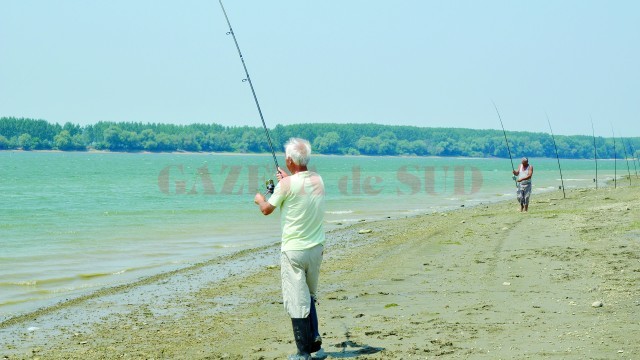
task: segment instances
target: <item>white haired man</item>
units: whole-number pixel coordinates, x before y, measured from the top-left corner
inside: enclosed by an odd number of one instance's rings
[[[311,153],[311,146],[307,140],[292,137],[285,145],[286,167],[292,173],[289,175],[280,168],[277,175],[279,181],[268,201],[262,193],[256,193],[254,200],[264,215],[269,215],[279,206],[281,210],[282,241],[281,246],[281,270],[283,301],[285,309],[291,318],[297,353],[288,357],[293,360],[302,360],[311,359],[311,353],[320,351],[321,343],[315,306],[315,301],[320,267],[323,255],[325,236],[323,227],[324,215],[324,200],[325,194],[323,180],[319,175],[306,169]]]

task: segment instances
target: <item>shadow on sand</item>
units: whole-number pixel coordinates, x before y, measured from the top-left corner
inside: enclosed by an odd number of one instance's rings
[[[356,357],[361,355],[372,354],[377,353],[385,349],[384,348],[358,344],[352,341],[349,340],[333,345],[332,348],[338,348],[342,350],[338,351],[330,351],[317,354],[312,358],[316,359],[337,358],[349,358]]]

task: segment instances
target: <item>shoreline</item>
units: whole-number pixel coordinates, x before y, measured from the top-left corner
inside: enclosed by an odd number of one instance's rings
[[[573,261],[582,262],[581,257],[596,253],[587,245],[612,246],[616,244],[629,261],[640,258],[640,241],[624,244],[625,236],[640,240],[640,223],[628,219],[638,219],[638,181],[634,179],[635,187],[569,190],[567,199],[563,201],[561,191],[533,194],[530,214],[515,213],[516,203],[510,200],[409,217],[356,223],[328,232],[327,252],[321,275],[319,316],[327,353],[332,357],[372,353],[365,358],[377,359],[412,356],[495,357],[517,358],[556,355],[579,358],[578,352],[559,351],[566,342],[562,339],[551,343],[552,352],[518,344],[550,323],[560,326],[582,316],[588,324],[596,316],[615,315],[618,320],[611,325],[601,323],[602,331],[616,332],[624,341],[623,358],[640,354],[640,348],[631,341],[640,335],[640,323],[623,323],[623,331],[611,329],[625,319],[621,314],[638,308],[623,290],[612,291],[610,286],[588,284],[581,271],[572,270]],[[144,279],[138,282],[101,290],[89,296],[0,323],[5,358],[107,358],[126,353],[134,358],[153,357],[188,358],[241,358],[249,346],[251,358],[280,358],[292,351],[290,328],[280,300],[277,252],[280,245],[276,243]],[[517,237],[512,222],[536,232],[534,241],[542,245],[536,251],[519,254],[527,245],[510,243]],[[514,275],[510,269],[535,265],[536,260],[549,266],[539,276],[552,272],[551,283],[539,284],[534,274],[543,268],[520,270]],[[606,358],[619,354],[608,346],[594,344],[596,350],[587,357]],[[636,260],[625,272],[611,274],[638,281],[640,270]],[[512,349],[494,347],[500,339],[507,339]],[[475,341],[475,346],[455,332],[461,329]],[[615,259],[604,253],[602,258],[589,258],[607,263]],[[501,302],[510,296],[520,301],[506,303],[503,311]],[[522,330],[513,321],[513,315],[528,327]],[[564,284],[577,279],[582,286],[577,288]],[[593,301],[603,301],[603,308],[590,308]],[[591,295],[588,300],[577,300],[577,293]],[[513,335],[498,330],[516,326]],[[610,216],[611,209],[621,213],[622,219]],[[528,293],[529,297],[518,297],[514,289]],[[529,306],[517,312],[512,311],[528,301]],[[563,300],[555,290],[572,295]],[[605,210],[596,201],[612,203]],[[621,226],[629,229],[624,234],[614,229]],[[531,294],[540,298],[531,306]],[[581,221],[596,214],[598,220]],[[358,234],[361,229],[373,230],[368,234]],[[592,231],[605,238],[595,240]],[[244,272],[243,263],[254,270]],[[543,294],[553,294],[554,303]],[[576,313],[569,316],[566,305]],[[550,244],[543,243],[550,238],[557,240]],[[552,338],[537,334],[548,342]]]
[[[62,150],[50,149],[34,150],[12,149],[0,149],[0,153],[5,152],[28,153],[64,153],[97,154],[150,154],[187,155],[213,155],[236,156],[252,155],[272,157],[272,154],[267,152],[260,153],[224,152],[207,152],[201,151],[197,152],[183,151],[177,151],[155,152],[146,150],[138,151],[117,151],[90,149],[84,150]],[[472,160],[476,159],[481,160],[493,159],[498,160],[506,160],[509,158],[503,158],[492,156],[481,157],[473,156],[465,156],[453,155],[449,156],[429,155],[372,155],[360,154],[356,155],[352,154],[328,154],[318,153],[313,156],[330,157],[344,157],[367,158],[383,157],[388,158],[415,158],[438,159],[465,159]],[[625,161],[625,158],[598,158],[598,160],[607,161]],[[560,158],[560,160],[574,160],[595,161],[592,158]],[[531,159],[546,159],[555,160],[555,157],[531,157]],[[284,152],[276,152],[277,156],[284,157]],[[626,159],[636,161],[639,159],[632,157]]]
[[[335,227],[357,222],[362,219],[369,220],[381,219],[390,215],[394,218],[410,216],[437,211],[442,211],[442,208],[456,208],[463,204],[467,206],[511,199],[515,191],[512,187],[506,190],[499,186],[494,186],[498,177],[502,180],[501,172],[495,169],[503,162],[488,161],[483,166],[482,176],[486,179],[483,186],[476,189],[468,187],[474,184],[475,175],[465,171],[464,187],[462,196],[457,194],[455,179],[451,175],[451,169],[448,176],[445,168],[436,163],[435,180],[420,172],[418,167],[414,170],[406,173],[417,176],[407,178],[416,182],[397,182],[398,170],[394,167],[389,167],[386,172],[375,173],[377,160],[366,164],[366,171],[362,177],[364,182],[368,179],[375,179],[368,175],[382,176],[384,180],[377,188],[384,191],[378,198],[368,192],[357,194],[355,182],[356,175],[347,171],[350,169],[346,166],[344,171],[333,171],[333,177],[327,177],[327,184],[334,187],[331,193],[336,195],[327,202],[331,204],[331,210],[337,210],[335,214],[327,214],[327,230]],[[60,276],[44,276],[41,282],[37,267],[24,273],[29,276],[23,276],[14,282],[12,276],[11,265],[14,259],[9,259],[10,265],[6,270],[8,287],[8,291],[0,296],[4,305],[5,299],[14,300],[13,305],[2,306],[3,312],[0,316],[0,322],[4,319],[19,313],[23,313],[62,299],[76,297],[99,288],[132,281],[140,277],[205,260],[218,255],[217,253],[211,254],[204,249],[210,238],[214,236],[221,239],[228,238],[231,233],[227,232],[221,237],[215,235],[218,230],[214,227],[197,226],[193,225],[186,230],[180,230],[180,237],[176,243],[184,241],[198,241],[193,245],[182,248],[187,250],[176,254],[163,248],[165,256],[154,257],[156,253],[164,253],[152,245],[162,239],[173,240],[177,232],[170,231],[164,232],[150,227],[151,232],[141,231],[132,232],[136,241],[130,241],[123,245],[129,246],[133,249],[140,248],[140,255],[146,255],[142,246],[136,246],[139,239],[141,244],[150,243],[145,247],[152,249],[154,265],[163,262],[162,266],[154,266],[152,271],[140,270],[135,266],[135,262],[127,262],[128,266],[118,266],[117,259],[111,263],[112,267],[103,267],[105,273],[110,275],[95,279],[91,279],[83,274],[94,274],[90,267],[94,265],[89,264],[83,268],[81,264],[77,266],[78,272],[60,272]],[[132,193],[142,194],[144,190],[149,197],[140,197],[133,205],[144,204],[149,200],[149,208],[153,210],[153,202],[157,199],[164,204],[157,209],[163,211],[158,215],[163,216],[170,210],[177,206],[185,210],[179,213],[186,220],[195,223],[209,224],[205,221],[209,211],[213,214],[218,208],[215,203],[224,203],[227,199],[218,200],[214,197],[205,196],[203,185],[198,188],[201,199],[192,200],[201,212],[197,213],[203,221],[198,221],[195,216],[189,215],[189,196],[174,196],[171,182],[168,195],[165,197],[155,189],[156,176],[160,167],[167,165],[168,161],[162,161],[164,156],[157,157],[150,155],[123,155],[125,160],[132,156],[143,162],[145,158],[150,157],[159,159],[158,165],[152,161],[148,171],[138,179],[137,184],[145,186],[130,187]],[[103,243],[108,244],[119,236],[131,236],[118,228],[119,224],[129,224],[128,219],[118,213],[126,214],[127,209],[119,208],[117,203],[111,204],[105,201],[103,206],[86,206],[65,214],[73,215],[78,224],[85,224],[76,228],[71,222],[66,230],[64,221],[58,223],[62,225],[56,228],[60,235],[65,241],[99,233],[104,238],[109,240]],[[91,155],[75,155],[73,164],[81,164],[73,167],[74,171],[60,171],[62,181],[53,181],[66,185],[69,190],[76,181],[66,181],[66,175],[82,174],[84,158],[91,159]],[[548,171],[544,178],[546,182],[542,184],[542,177],[534,190],[534,194],[538,191],[545,191],[552,190],[554,186],[546,186],[551,184],[558,183],[553,177],[558,174],[553,171]],[[218,191],[228,183],[235,181],[239,194],[245,185],[241,181],[244,177],[237,181],[226,175],[212,179]],[[278,230],[278,225],[271,220],[257,219],[261,223],[275,225],[275,232],[270,233],[268,237],[261,237],[268,241],[275,240]],[[222,172],[221,168],[228,163],[220,156],[221,161],[215,161],[215,165],[209,164],[211,173]],[[81,251],[74,252],[72,248],[67,257],[69,262],[74,262],[83,256]],[[188,184],[191,180],[188,170],[184,176],[177,172],[172,175],[175,180],[184,180]],[[95,194],[105,194],[117,188],[97,185]],[[192,255],[187,249],[199,247],[201,243],[204,250],[202,257]],[[187,167],[195,168],[200,165],[197,158],[202,156],[197,156],[193,159],[184,162]],[[430,193],[427,186],[428,181],[444,185],[444,189],[433,189]],[[81,215],[83,210],[94,211],[97,216],[92,216],[84,222]],[[13,216],[20,223],[28,223],[29,221],[21,221],[18,215],[22,211],[15,212],[7,208],[7,215]],[[40,239],[40,234],[32,231],[24,238],[26,243],[31,239]],[[28,186],[22,186],[22,191],[26,194],[37,188],[38,183]],[[61,161],[54,168],[59,169],[65,169],[59,165],[66,161],[67,155],[53,156]],[[567,187],[590,185],[585,181],[571,183],[567,181]],[[85,199],[75,196],[70,203],[80,205],[84,204]],[[117,227],[113,233],[104,230],[103,224],[107,224]],[[6,238],[11,242],[12,238],[20,240],[21,233],[15,232]],[[128,189],[129,182],[117,179],[120,183],[120,189]],[[104,185],[115,184],[116,177],[101,181]],[[414,190],[414,184],[423,186],[415,197],[411,194]],[[41,158],[34,154],[25,158],[39,159],[38,164],[50,157]],[[576,177],[592,175],[581,170],[576,170]],[[93,171],[100,167],[100,162],[89,162]],[[134,166],[120,171],[131,172],[137,170]],[[91,181],[84,185],[89,189],[95,188]],[[37,241],[33,241],[35,253],[39,251]],[[229,203],[238,201],[241,197],[229,198]],[[59,191],[52,191],[51,195],[59,196],[63,194]],[[249,157],[248,163],[256,162],[257,157]],[[38,216],[45,214],[34,210],[31,214]],[[340,160],[336,158],[326,164],[334,164]],[[346,186],[342,187],[340,182],[346,178]],[[100,254],[102,259],[110,260],[107,255]],[[204,204],[211,198],[214,205]],[[37,210],[38,204],[34,202],[28,203],[21,204],[35,205]],[[353,212],[342,216],[340,211]],[[394,166],[396,160],[392,160],[387,164]],[[57,282],[47,282],[49,278],[56,279]],[[79,231],[76,235],[65,230]],[[169,226],[158,226],[157,229],[165,229]],[[21,176],[31,176],[27,174],[15,172]],[[200,181],[193,180],[194,188]],[[29,286],[31,282],[35,285],[37,280],[38,286]],[[21,156],[17,156],[15,160],[20,161]],[[148,263],[142,262],[142,269]],[[430,163],[424,162],[425,169]],[[226,160],[232,161],[234,157],[230,157]],[[162,196],[161,200],[153,196]],[[252,215],[243,210],[243,214]],[[166,241],[170,246],[173,241]],[[89,242],[84,242],[80,245],[89,244]],[[22,219],[30,219],[29,215]],[[402,196],[395,193],[403,192]],[[194,233],[199,239],[193,238]],[[56,259],[50,264],[55,265]],[[351,206],[354,199],[356,204]],[[112,157],[107,155],[104,159]],[[54,266],[48,267],[56,270]],[[113,253],[118,253],[116,248]]]

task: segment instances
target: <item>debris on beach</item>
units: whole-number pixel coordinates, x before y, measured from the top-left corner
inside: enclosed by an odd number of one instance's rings
[[[511,285],[510,282],[503,282],[503,284],[501,285],[506,286],[510,286]]]
[[[596,301],[592,303],[592,307],[596,308],[599,307],[603,307],[603,302],[601,301]]]
[[[372,230],[370,229],[362,229],[357,232],[360,234],[367,234],[372,232]]]

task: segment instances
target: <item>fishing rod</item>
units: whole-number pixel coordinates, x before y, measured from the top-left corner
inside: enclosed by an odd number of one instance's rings
[[[612,130],[613,142],[614,162],[614,188],[617,188],[617,161],[616,148],[615,135],[612,124],[611,126]]]
[[[624,138],[621,138],[623,149],[627,166],[628,169],[629,183],[631,187],[631,175],[630,171],[629,162],[628,158],[624,141]]]
[[[511,162],[512,172],[515,171],[513,160],[510,149],[506,133],[500,114],[496,105],[495,102],[492,101],[493,104],[499,118],[506,144],[510,159]],[[514,177],[514,181],[516,181],[516,185],[517,187],[517,182],[515,179],[515,175]]]
[[[554,135],[548,115],[548,114],[545,113],[546,117],[547,118],[553,141],[557,160],[561,179],[562,188],[563,194],[563,198],[567,199],[566,198],[566,197],[563,179],[560,163],[558,151]]]
[[[229,31],[225,34],[232,36],[241,61],[246,75],[246,78],[241,81],[248,82],[250,86],[259,114],[265,133],[272,154],[276,169],[276,173],[280,171],[270,134],[266,125],[256,93],[253,85],[244,59],[242,54],[236,37],[225,9],[223,5],[222,0],[219,0],[220,5],[224,15],[229,28]],[[267,187],[267,193],[272,193],[274,188],[273,180],[268,180],[266,185]]]
[[[598,175],[597,156],[597,152],[596,143],[595,132],[594,128],[593,121],[592,117],[590,115],[591,121],[593,138],[594,150],[595,170],[595,177],[594,181],[596,186],[596,189],[598,189]]]
[[[636,152],[634,148],[631,143],[632,142],[628,142],[628,146],[629,146],[631,152],[632,162],[633,162],[636,175],[636,178],[638,178],[638,174],[636,164],[637,159]]]

